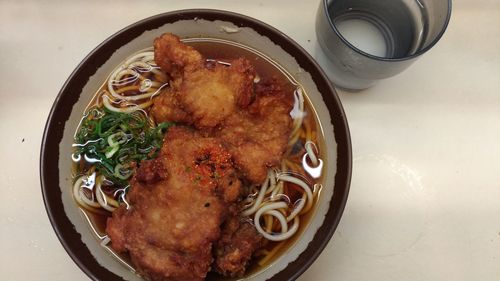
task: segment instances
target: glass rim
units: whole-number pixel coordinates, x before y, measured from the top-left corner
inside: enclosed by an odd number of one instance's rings
[[[323,9],[324,15],[328,21],[330,27],[341,40],[345,44],[351,49],[357,53],[364,56],[374,60],[383,61],[393,62],[410,60],[419,56],[423,54],[429,50],[436,45],[446,31],[448,25],[451,18],[452,4],[452,0],[447,0],[448,6],[446,17],[443,26],[440,31],[430,44],[423,48],[408,56],[396,58],[382,57],[370,54],[361,50],[352,44],[346,39],[344,37],[337,28],[332,18],[328,12],[328,4],[329,0],[322,0],[323,4]]]

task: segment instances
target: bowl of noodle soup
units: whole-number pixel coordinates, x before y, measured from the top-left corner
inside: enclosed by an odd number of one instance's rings
[[[93,50],[72,73],[58,95],[47,121],[41,149],[41,185],[47,212],[57,236],[72,259],[93,280],[142,280],[128,256],[116,252],[109,246],[110,240],[105,231],[107,217],[121,205],[127,204],[128,181],[133,177],[136,163],[157,157],[164,133],[174,124],[154,120],[150,113],[153,101],[168,85],[168,79],[155,62],[152,46],[155,38],[167,32],[178,35],[183,43],[194,47],[214,63],[223,64],[241,56],[252,61],[259,76],[255,80],[268,76],[276,77],[293,92],[292,127],[282,162],[268,171],[265,181],[258,184],[247,184],[241,215],[254,222],[255,228],[263,238],[263,246],[256,251],[244,275],[237,278],[222,278],[229,280],[294,280],[306,270],[319,255],[333,234],[339,222],[347,199],[351,173],[351,155],[350,138],[346,118],[336,92],[318,65],[301,47],[276,29],[249,17],[224,11],[199,9],[177,11],[161,14],[136,23],[118,32]],[[205,280],[219,280],[221,276],[210,272]]]

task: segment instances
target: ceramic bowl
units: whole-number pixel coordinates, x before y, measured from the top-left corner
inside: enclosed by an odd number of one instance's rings
[[[79,64],[63,86],[54,103],[46,124],[41,150],[41,184],[46,210],[56,234],[69,255],[80,268],[93,280],[143,280],[114,257],[101,244],[72,197],[71,157],[73,137],[85,107],[113,69],[130,54],[151,46],[154,38],[166,32],[177,34],[182,38],[215,38],[236,42],[259,52],[275,61],[302,85],[320,120],[324,143],[321,154],[325,162],[322,191],[311,218],[291,246],[268,266],[243,278],[254,280],[294,280],[309,267],[325,247],[338,225],[347,199],[351,173],[351,147],[347,121],[340,101],[334,89],[323,72],[310,55],[289,37],[272,27],[253,18],[225,11],[197,9],[170,12],[151,17],[131,25],[118,32],[98,46]]]

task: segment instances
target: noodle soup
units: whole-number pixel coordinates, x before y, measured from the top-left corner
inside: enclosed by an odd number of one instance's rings
[[[162,94],[164,89],[168,87],[168,78],[155,63],[152,49],[146,49],[132,55],[113,71],[103,84],[87,107],[75,136],[74,152],[72,156],[74,163],[74,178],[73,193],[75,200],[85,214],[89,224],[104,247],[133,271],[134,267],[127,255],[117,254],[108,246],[109,240],[105,232],[106,220],[120,204],[127,204],[128,180],[132,178],[138,163],[143,160],[155,158],[160,148],[163,135],[168,128],[176,124],[167,123],[156,123],[149,113],[155,97]],[[222,64],[239,57],[245,57],[251,61],[257,71],[256,84],[262,77],[274,77],[294,93],[295,104],[290,114],[293,119],[293,128],[282,163],[268,172],[268,177],[263,184],[245,186],[246,196],[241,214],[253,222],[257,230],[264,238],[264,246],[256,252],[244,277],[250,277],[271,265],[277,259],[291,249],[300,235],[304,232],[315,211],[315,204],[321,194],[323,180],[322,169],[324,164],[321,153],[325,147],[323,134],[314,109],[311,104],[303,87],[297,83],[293,76],[270,58],[257,51],[233,42],[209,38],[196,38],[183,41],[195,48],[206,57]],[[206,279],[220,278],[218,274],[212,273]]]

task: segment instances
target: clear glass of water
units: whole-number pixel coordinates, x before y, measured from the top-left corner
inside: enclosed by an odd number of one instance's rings
[[[451,0],[322,0],[316,18],[316,32],[319,44],[326,57],[324,61],[320,61],[332,81],[339,87],[352,90],[358,90],[367,88],[375,84],[379,80],[393,76],[403,71],[418,57],[433,47],[439,40],[445,31],[451,15]]]

